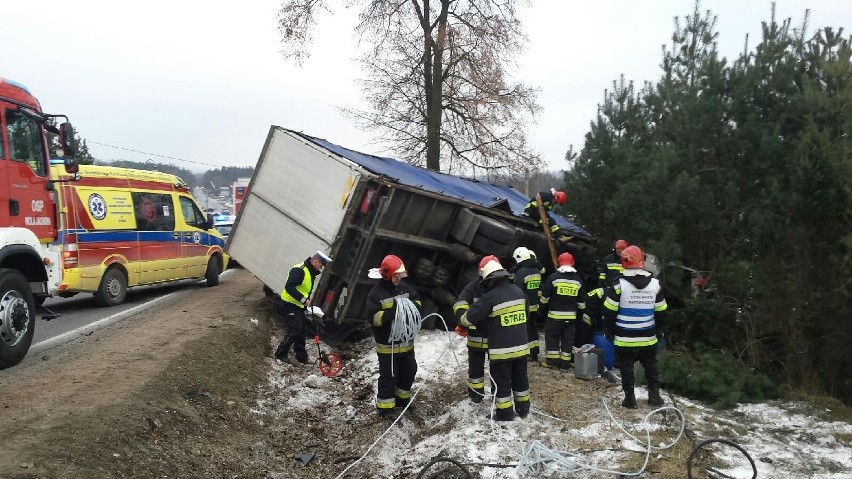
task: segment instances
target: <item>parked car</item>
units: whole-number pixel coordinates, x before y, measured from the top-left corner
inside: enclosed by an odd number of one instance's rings
[[[232,215],[220,215],[213,216],[213,225],[216,230],[221,234],[226,243],[236,218],[236,216]]]

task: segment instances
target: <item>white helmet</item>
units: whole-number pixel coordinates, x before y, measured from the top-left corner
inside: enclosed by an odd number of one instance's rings
[[[515,249],[513,253],[513,257],[517,263],[518,263],[531,258],[535,255],[532,251],[525,247],[522,246]]]

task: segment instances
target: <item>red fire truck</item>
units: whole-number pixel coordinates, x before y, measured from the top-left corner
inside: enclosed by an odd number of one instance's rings
[[[44,114],[36,98],[21,84],[0,77],[0,368],[13,366],[24,358],[32,342],[36,316],[36,306],[57,289],[61,281],[62,262],[60,246],[56,244],[58,224],[54,181],[50,180],[50,146],[46,132],[58,135],[61,147],[53,154],[64,156],[66,172],[77,175],[77,163],[73,158],[75,150],[73,130],[65,115]],[[65,119],[58,127],[54,126],[60,118]]]

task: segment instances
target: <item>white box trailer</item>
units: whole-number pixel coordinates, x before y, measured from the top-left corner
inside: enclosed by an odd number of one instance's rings
[[[517,246],[528,246],[542,258],[548,258],[546,241],[534,222],[521,214],[528,198],[512,188],[425,170],[392,159],[363,154],[293,130],[272,126],[265,143],[226,248],[231,257],[276,293],[282,290],[291,267],[321,249],[334,259],[319,278],[311,298],[335,323],[366,323],[365,299],[375,281],[366,277],[369,269],[378,266],[385,255],[395,254],[403,259],[410,273],[408,282],[422,293],[425,313],[437,311],[451,321],[451,305],[463,286],[477,277],[478,260],[485,254],[496,254],[507,268],[514,263],[510,255]],[[580,241],[591,239],[586,231],[557,216],[557,221]]]

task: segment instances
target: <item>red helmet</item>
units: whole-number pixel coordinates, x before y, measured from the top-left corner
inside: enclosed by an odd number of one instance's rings
[[[563,252],[558,257],[558,263],[559,267],[566,266],[573,267],[575,263],[574,258],[572,254],[567,252]]]
[[[617,252],[621,252],[622,251],[630,245],[623,239],[618,239],[614,244],[614,248]]]
[[[406,270],[403,261],[398,257],[394,255],[387,255],[382,261],[380,268],[380,273],[383,279],[391,281],[393,274],[406,273]]]
[[[483,257],[479,264],[479,274],[481,278],[485,278],[490,273],[497,269],[502,268],[499,258],[494,255],[488,255]],[[496,263],[490,265],[488,263]]]
[[[553,197],[554,195],[554,201],[555,203],[560,205],[565,204],[567,200],[567,194],[561,191],[555,191]]]
[[[626,269],[638,269],[644,268],[644,252],[637,246],[633,245],[625,248],[621,253],[621,258],[622,266]]]

